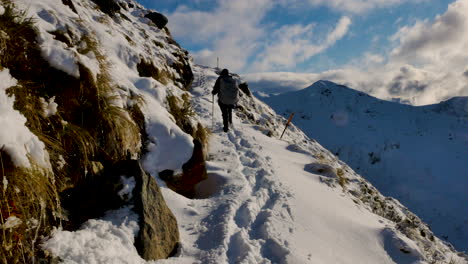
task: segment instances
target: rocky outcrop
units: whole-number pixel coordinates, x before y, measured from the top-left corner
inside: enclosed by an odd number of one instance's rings
[[[62,193],[62,198],[64,209],[69,212],[68,221],[64,221],[64,227],[70,230],[76,229],[87,220],[103,216],[105,212],[112,209],[116,209],[129,204],[134,206],[134,211],[138,214],[140,230],[138,235],[135,239],[135,245],[141,257],[147,260],[151,260],[162,259],[170,257],[177,249],[179,241],[179,233],[176,218],[167,206],[155,179],[145,173],[141,167],[138,160],[121,161],[106,170],[103,174],[96,177],[89,177],[87,181],[81,185]],[[121,176],[130,177],[134,177],[136,184],[130,200],[120,196],[118,192],[122,189]]]
[[[202,181],[208,178],[205,161],[205,155],[203,149],[203,145],[200,140],[194,138],[194,148],[192,156],[182,167],[183,171],[182,175],[174,175],[173,171],[169,170],[166,170],[160,173],[159,172],[159,177],[164,180],[169,188],[182,195],[188,198],[194,198],[196,195],[195,186]]]
[[[135,176],[136,186],[133,191],[134,205],[134,210],[139,216],[139,220],[140,230],[135,242],[135,245],[141,257],[147,260],[153,260],[166,258],[174,254],[177,249],[179,241],[179,233],[176,218],[167,206],[155,179],[145,173],[137,160],[125,161],[123,169],[127,171],[126,176]]]
[[[239,84],[239,89],[245,94],[250,97],[252,96],[252,95],[247,83],[246,82],[242,82],[244,83]]]
[[[166,25],[168,22],[168,21],[167,17],[160,13],[156,12],[151,12],[147,14],[146,13],[145,17],[151,20],[159,29],[163,29]]]
[[[91,0],[98,5],[102,12],[103,12],[109,15],[109,16],[113,16],[120,11],[120,7],[115,0]]]

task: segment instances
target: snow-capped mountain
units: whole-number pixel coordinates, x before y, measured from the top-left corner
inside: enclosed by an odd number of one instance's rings
[[[2,173],[1,212],[2,261],[54,260],[64,263],[345,263],[467,263],[467,257],[433,234],[426,224],[397,200],[383,196],[376,188],[347,165],[294,125],[290,126],[282,139],[278,139],[286,120],[264,103],[244,92],[234,117],[234,128],[227,133],[221,130],[221,114],[211,93],[219,70],[192,64],[187,52],[173,40],[167,28],[148,18],[151,12],[133,0],[15,0],[15,8],[32,18],[37,31],[29,29],[29,34],[37,34],[25,49],[28,56],[7,60],[2,57],[0,71],[0,126],[9,128],[0,132],[0,152],[3,164],[9,165]],[[166,252],[167,259],[144,258],[137,246],[145,219],[162,212],[155,210],[137,214],[136,190],[143,190],[135,176],[127,175],[127,168],[113,169],[111,175],[100,172],[122,161],[141,164],[146,173],[156,180],[164,198],[157,203],[166,204],[175,217],[158,218],[151,232],[166,231],[168,224],[174,224],[180,234],[174,252]],[[199,168],[208,175],[206,179],[195,186],[192,198],[176,192],[170,182],[162,179],[163,172],[171,171],[175,178],[184,178],[188,162],[195,156],[197,132],[210,130]],[[113,194],[128,202],[123,206],[109,209],[103,214],[91,218],[86,209],[91,204],[100,203],[95,193],[82,192],[74,183],[100,177],[119,192]],[[66,227],[61,224],[71,221],[61,207],[66,205],[67,196],[56,194],[73,188],[79,194],[75,205],[80,207],[84,221],[78,228]],[[0,15],[14,25],[21,21],[21,15],[13,15],[7,1],[1,1]],[[14,33],[0,27],[1,51],[8,53]],[[19,186],[18,175],[48,181],[45,187],[36,182]],[[37,212],[37,216],[17,209],[26,199]],[[19,59],[45,66],[40,69],[16,63]],[[165,241],[161,238],[145,245],[154,249]],[[52,195],[51,204],[42,201],[41,192]],[[437,111],[458,115],[450,105]],[[106,185],[93,186],[96,193],[106,191]],[[27,165],[39,167],[38,171],[28,171]],[[29,256],[37,251],[46,256]],[[26,19],[23,26],[28,29],[30,21]]]
[[[384,101],[341,85],[326,81],[319,81],[307,88],[299,91],[261,98],[279,113],[287,116],[292,112],[296,113],[293,123],[303,130],[307,135],[315,139],[362,175],[386,195],[394,197],[410,208],[427,222],[435,233],[453,243],[460,250],[468,250],[468,197],[467,193],[468,179],[468,97],[454,98],[440,104],[417,107]]]

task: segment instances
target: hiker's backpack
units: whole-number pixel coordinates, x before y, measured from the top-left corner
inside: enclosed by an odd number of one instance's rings
[[[221,103],[228,105],[233,105],[237,104],[238,100],[238,87],[235,79],[232,78],[232,76],[224,76],[220,78],[220,88],[219,99]]]

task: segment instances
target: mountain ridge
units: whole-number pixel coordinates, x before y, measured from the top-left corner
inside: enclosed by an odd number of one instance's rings
[[[416,107],[378,99],[347,87],[328,82],[320,81],[302,90],[261,98],[285,117],[295,111],[297,117],[293,122],[304,131],[342,159],[378,187],[384,194],[396,197],[421,215],[434,229],[436,233],[448,238],[463,249],[468,247],[466,233],[467,225],[464,219],[468,213],[462,204],[468,202],[460,185],[465,185],[467,180],[463,178],[468,172],[464,165],[466,161],[468,141],[468,120],[464,117],[468,101],[466,97],[454,98],[436,105],[422,106]],[[452,225],[451,231],[443,233],[444,225]],[[431,209],[425,209],[425,205],[432,205]],[[439,187],[446,186],[445,193]],[[446,217],[438,217],[439,212]],[[432,215],[431,210],[438,212]],[[447,208],[434,208],[438,206]]]

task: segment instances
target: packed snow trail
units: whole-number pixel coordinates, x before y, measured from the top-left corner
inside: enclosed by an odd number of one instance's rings
[[[210,151],[210,159],[207,163],[209,175],[208,182],[200,184],[198,191],[199,198],[208,198],[210,192],[216,201],[212,212],[201,220],[201,226],[208,231],[204,233],[194,242],[201,251],[198,259],[203,263],[218,263],[222,262],[237,263],[245,261],[249,263],[278,263],[285,262],[285,258],[288,252],[287,242],[268,227],[272,217],[286,223],[291,220],[289,213],[279,213],[283,210],[287,211],[289,206],[284,196],[289,195],[280,192],[281,187],[278,181],[273,179],[275,173],[264,168],[272,167],[269,157],[265,158],[258,155],[255,150],[261,150],[262,146],[255,142],[255,138],[246,135],[241,131],[232,129],[227,133],[221,132],[220,121],[220,112],[216,111],[215,118],[216,127],[209,147],[216,152]],[[205,122],[212,119],[211,113],[207,107],[212,103],[207,100],[210,96],[212,87],[207,84],[205,74],[200,74],[194,93],[201,92],[204,96],[194,97],[193,104],[195,109]],[[234,116],[233,121],[237,127],[241,127],[239,119]],[[280,207],[285,208],[282,210],[273,210]],[[214,189],[219,189],[215,196]]]

